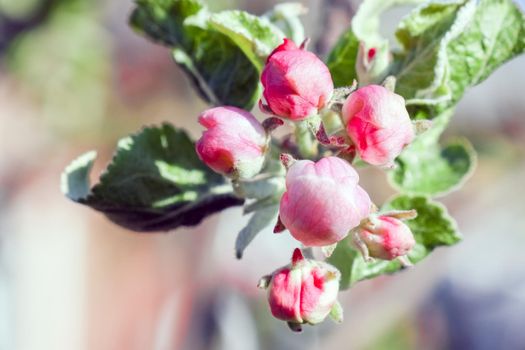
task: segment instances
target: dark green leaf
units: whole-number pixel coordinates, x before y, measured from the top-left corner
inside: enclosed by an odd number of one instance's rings
[[[111,163],[101,177],[99,182],[89,191],[88,175],[95,157],[93,152],[85,154],[68,166],[62,176],[62,189],[65,195],[77,202],[84,204],[104,213],[109,219],[122,226],[135,231],[150,231],[169,230],[181,226],[190,226],[198,224],[204,217],[231,206],[240,205],[244,202],[232,194],[231,186],[219,175],[209,170],[198,158],[195,152],[194,145],[185,132],[175,129],[171,125],[165,124],[160,127],[146,128],[137,134],[120,140],[117,151]]]
[[[231,105],[250,110],[260,97],[261,91],[259,83],[259,73],[257,69],[238,47],[228,38],[224,35],[216,32],[194,27],[193,34],[196,41],[194,47],[187,51],[182,48],[176,47],[173,51],[173,56],[176,62],[181,66],[200,95],[204,100],[216,106],[223,105]]]
[[[136,7],[132,13],[130,19],[130,25],[137,31],[146,35],[151,39],[162,43],[169,46],[184,46],[192,41],[183,22],[188,18],[206,11],[205,5],[199,0],[136,0]]]
[[[231,38],[212,27],[210,23],[211,14],[200,0],[138,0],[137,5],[130,18],[131,27],[153,39],[173,49],[175,61],[181,66],[200,95],[208,102],[214,105],[232,105],[247,109],[251,109],[260,96],[259,77],[260,72],[243,50]]]
[[[449,216],[444,206],[425,197],[401,195],[394,198],[383,206],[382,211],[416,209],[419,215],[414,219],[406,221],[413,233],[416,240],[416,245],[408,255],[411,262],[415,264],[423,259],[434,249],[441,246],[453,245],[461,240],[461,236],[458,232],[455,221]],[[378,260],[366,263],[359,253],[350,246],[350,237],[340,242],[328,261],[339,269],[342,275],[341,284],[341,289],[347,289],[358,281],[375,277],[384,274],[394,273],[402,268],[401,264],[398,260],[390,261]]]
[[[335,87],[351,86],[353,80],[357,79],[356,68],[355,68],[358,49],[359,45],[359,41],[351,29],[349,30],[341,36],[333,49],[328,56],[327,65],[331,73]]]

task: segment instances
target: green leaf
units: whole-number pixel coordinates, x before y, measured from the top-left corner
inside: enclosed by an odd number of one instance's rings
[[[358,259],[363,259],[360,255],[356,250],[351,247],[351,237],[349,236],[338,243],[336,248],[332,254],[327,260],[327,262],[333,265],[339,270],[341,274],[340,285],[340,290],[346,290],[357,281],[353,277],[353,271],[354,265]]]
[[[399,25],[396,35],[404,50],[400,55],[396,56],[393,72],[397,79],[396,92],[407,98],[407,104],[413,104],[434,105],[451,100],[451,92],[448,83],[448,75],[450,70],[446,53],[446,49],[450,41],[458,37],[467,28],[475,13],[475,1],[456,0],[447,2],[434,1],[425,6],[418,8],[407,16]]]
[[[463,138],[450,141],[443,146],[439,145],[438,140],[454,111],[449,110],[433,120],[433,125],[431,129],[418,136],[415,141],[406,148],[396,160],[396,167],[387,174],[392,185],[401,192],[416,195],[440,196],[448,193],[460,187],[472,174],[476,165],[476,153],[468,140]]]
[[[511,0],[457,0],[455,1],[433,1],[415,10],[400,23],[396,35],[404,50],[397,54],[390,71],[397,77],[396,92],[405,97],[408,105],[415,105],[430,111],[430,117],[454,105],[461,97],[467,88],[481,82],[499,66],[525,50],[525,24],[524,15]]]
[[[388,9],[395,6],[420,3],[424,0],[368,0],[362,2],[352,21],[351,27],[344,33],[343,33],[330,53],[327,60],[327,65],[332,75],[335,87],[350,86],[353,80],[357,79],[356,66],[356,62],[360,41],[366,42],[367,47],[388,48],[388,41],[380,35],[380,26],[381,14]]]
[[[280,199],[285,190],[285,176],[265,176],[257,178],[244,180],[238,180],[236,183],[238,193],[242,193],[242,198],[259,199],[263,199],[269,197],[273,197]]]
[[[442,204],[432,201],[425,197],[417,196],[400,195],[392,199],[382,207],[382,211],[416,209],[419,215],[414,219],[406,221],[415,236],[416,244],[408,256],[411,262],[415,264],[425,258],[434,249],[441,246],[449,246],[455,244],[461,240],[461,236],[458,232],[455,221],[451,218]],[[389,261],[379,260],[367,263],[356,250],[351,247],[350,242],[352,238],[348,237],[339,243],[334,253],[327,261],[339,269],[342,275],[341,284],[341,289],[347,289],[357,282],[365,279],[369,279],[380,275],[393,273],[403,268],[398,260]]]
[[[89,173],[95,158],[95,152],[88,152],[71,163],[62,174],[62,190],[66,196],[75,201],[102,212],[112,221],[122,226],[135,231],[153,231],[168,230],[183,226],[194,226],[207,216],[231,206],[243,204],[242,200],[233,195],[231,186],[225,182],[223,177],[211,171],[198,159],[192,142],[184,131],[178,130],[167,123],[159,127],[144,128],[140,133],[120,140],[115,156],[105,172],[101,175],[99,183],[89,190]]]
[[[211,26],[227,36],[235,42],[258,69],[262,71],[267,57],[273,50],[276,47],[281,44],[285,35],[281,30],[264,17],[258,17],[243,11],[235,10],[231,11],[225,11],[212,15],[210,19]]]
[[[303,25],[299,17],[307,13],[307,8],[303,4],[296,2],[291,3],[280,3],[275,5],[273,9],[263,15],[271,22],[282,30],[286,37],[292,39],[297,44],[302,43],[305,39],[305,33]]]
[[[256,236],[260,232],[271,224],[275,224],[275,220],[277,216],[279,209],[279,204],[273,204],[258,210],[252,215],[248,223],[239,233],[236,239],[235,246],[236,257],[240,259],[242,258],[244,251]]]
[[[480,83],[502,64],[516,56],[525,52],[525,16],[512,0],[480,0],[474,17],[468,28],[455,40],[451,41],[447,48],[447,54],[449,58],[450,72],[450,88],[452,92],[452,103],[456,103],[462,96],[467,88]]]
[[[228,38],[224,35],[195,26],[193,30],[195,41],[194,46],[188,50],[178,47],[173,48],[173,57],[189,77],[193,85],[204,100],[216,106],[229,105],[251,110],[259,98],[261,93],[259,81],[259,71],[238,47]]]
[[[132,13],[130,19],[130,24],[133,29],[146,35],[153,40],[169,46],[185,46],[192,41],[184,24],[185,20],[190,17],[206,11],[205,5],[199,0],[136,0],[136,7]]]
[[[405,150],[401,156],[396,160],[397,165],[395,169],[389,173],[389,178],[394,187],[403,193],[436,196],[442,196],[462,186],[472,173],[475,168],[476,160],[475,152],[467,139],[457,139],[449,142],[442,147],[435,143],[429,147],[423,147],[420,143],[416,142]]]
[[[393,7],[404,5],[417,4],[425,2],[427,0],[364,0],[361,4],[357,12],[352,21],[352,28],[357,38],[366,42],[372,46],[381,45],[386,40],[380,33],[381,15],[387,10]]]
[[[232,105],[247,109],[251,109],[259,97],[261,92],[259,84],[259,69],[246,54],[248,48],[241,48],[228,36],[213,28],[210,21],[212,15],[199,0],[138,0],[137,5],[130,18],[130,24],[136,30],[146,35],[151,39],[172,48],[175,61],[181,66],[202,98],[214,105]]]
[[[356,61],[359,44],[359,40],[355,35],[351,29],[350,29],[341,36],[335,46],[330,53],[327,60],[327,65],[332,76],[335,87],[351,86],[353,80],[357,78],[356,67]]]
[[[422,196],[397,195],[382,206],[382,211],[401,210],[407,210],[416,209],[418,216],[414,219],[405,222],[410,228],[414,235],[417,243],[423,245],[427,253],[440,246],[449,246],[457,243],[463,238],[458,231],[456,222],[448,213],[446,207],[442,204]],[[422,256],[416,260],[410,259],[414,264],[424,257]]]

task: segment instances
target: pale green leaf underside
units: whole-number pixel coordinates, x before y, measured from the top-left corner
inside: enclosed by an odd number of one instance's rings
[[[417,218],[406,221],[413,233],[417,243],[408,256],[411,262],[415,264],[423,259],[434,249],[440,246],[453,245],[461,240],[461,236],[458,232],[455,222],[448,214],[445,207],[441,203],[434,202],[425,197],[414,197],[406,195],[401,195],[394,198],[383,206],[382,211],[395,210],[405,210],[416,209],[418,213]],[[398,260],[390,261],[377,260],[369,263],[365,262],[360,254],[350,246],[350,236],[339,243],[336,249],[328,261],[339,269],[342,275],[340,289],[347,289],[360,280],[369,279],[384,274],[388,274],[399,271],[402,267]]]
[[[297,2],[292,2],[290,3],[279,3],[275,5],[273,9],[265,13],[263,17],[267,18],[270,22],[277,26],[284,33],[286,37],[292,40],[298,45],[305,40],[305,33],[303,25],[299,17],[307,13],[308,9],[301,3]]]
[[[275,224],[275,220],[277,216],[279,208],[279,204],[275,204],[262,208],[258,209],[251,217],[248,223],[239,233],[236,239],[235,246],[235,252],[238,259],[242,258],[244,251],[256,236],[259,233],[264,229],[270,225]]]
[[[135,231],[154,231],[174,229],[179,226],[189,226],[197,224],[206,216],[230,206],[242,204],[243,201],[233,195],[231,187],[221,176],[210,171],[197,157],[193,143],[184,132],[176,129],[165,123],[160,127],[145,128],[140,133],[120,140],[113,160],[101,177],[99,183],[90,188],[89,173],[96,156],[94,152],[88,152],[71,163],[62,174],[62,190],[68,198],[102,212],[111,220],[120,225]]]
[[[236,43],[257,68],[261,71],[267,57],[275,47],[282,43],[284,35],[281,30],[264,17],[258,17],[243,11],[235,10],[231,11],[226,11],[214,14],[210,18],[210,22],[211,26],[226,35]]]
[[[88,196],[90,192],[90,184],[89,175],[97,155],[95,151],[90,151],[80,156],[68,165],[62,174],[61,179],[61,192],[74,201],[78,201]]]
[[[357,12],[352,21],[352,29],[357,38],[366,42],[368,45],[373,46],[379,45],[386,40],[380,34],[381,15],[387,10],[396,6],[417,4],[425,2],[427,0],[366,0],[361,3]]]

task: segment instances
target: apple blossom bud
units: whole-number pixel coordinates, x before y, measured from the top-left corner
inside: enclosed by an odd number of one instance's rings
[[[199,116],[199,123],[207,129],[196,143],[196,150],[200,159],[216,172],[234,178],[250,178],[259,173],[263,166],[269,139],[264,128],[251,113],[236,107],[225,106],[208,109]]]
[[[339,290],[340,272],[334,267],[324,262],[306,259],[302,255],[301,250],[297,248],[294,252],[291,264],[277,270],[270,276],[263,277],[259,283],[260,288],[267,288],[269,305],[273,316],[281,320],[287,321],[293,331],[301,331],[300,324],[316,324],[321,322],[329,315],[333,308],[337,308],[339,321],[342,316],[337,301],[337,295]]]
[[[334,87],[330,73],[326,65],[314,54],[305,50],[304,47],[298,48],[290,39],[284,39],[284,43],[277,47],[270,55],[262,73],[261,79],[264,89],[263,95],[268,106],[261,104],[263,112],[267,112],[296,121],[302,120],[312,115],[317,114],[320,109],[324,108],[332,96]]]
[[[358,89],[348,97],[343,106],[342,117],[348,134],[355,146],[360,157],[369,164],[388,167],[393,165],[393,161],[401,152],[405,146],[412,142],[414,138],[414,129],[407,111],[404,98],[379,85],[370,85]]]
[[[291,165],[286,176],[286,191],[280,201],[280,219],[282,223],[290,232],[293,237],[307,246],[327,246],[337,242],[346,237],[350,230],[359,225],[362,219],[366,218],[370,213],[371,203],[369,196],[358,184],[359,176],[352,166],[342,159],[335,157],[326,157],[315,163],[309,160],[299,160]]]
[[[383,215],[379,216],[372,216],[369,222],[363,225],[356,233],[354,240],[358,246],[364,244],[360,249],[366,247],[367,252],[363,254],[366,260],[367,255],[372,258],[376,258],[386,260],[390,260],[407,255],[415,244],[415,239],[409,227],[400,220],[390,216]]]
[[[391,59],[391,56],[389,50],[387,41],[375,47],[367,48],[364,42],[360,42],[357,55],[356,64],[356,72],[361,86],[380,81],[386,74],[387,69]]]

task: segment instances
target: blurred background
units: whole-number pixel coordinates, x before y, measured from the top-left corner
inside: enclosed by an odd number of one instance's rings
[[[458,222],[465,241],[449,249],[439,249],[411,271],[359,283],[339,296],[345,308],[345,322],[339,326],[328,321],[317,327],[306,327],[302,334],[292,334],[283,322],[271,318],[263,292],[255,288],[259,277],[286,263],[296,243],[286,234],[275,236],[268,230],[261,233],[247,250],[242,261],[234,259],[234,237],[246,221],[238,207],[209,218],[197,228],[179,230],[166,234],[136,234],[115,226],[98,213],[64,199],[59,190],[59,177],[63,168],[79,154],[95,148],[100,155],[94,170],[94,180],[110,159],[118,139],[138,130],[142,126],[169,121],[197,136],[201,133],[195,118],[205,107],[171,59],[168,50],[134,34],[127,26],[132,0],[0,0],[0,350],[94,349],[99,350],[216,349],[241,350],[284,349],[525,349],[525,206],[524,202],[525,156],[525,57],[518,58],[500,68],[486,81],[466,94],[445,137],[464,135],[471,140],[479,154],[477,170],[462,189],[442,199]],[[347,25],[359,1],[341,0],[303,0],[310,10],[303,20],[319,54],[324,55]],[[374,201],[380,203],[393,194],[381,172],[369,168],[360,174]],[[261,15],[278,1],[216,0],[208,2],[214,9],[239,8]],[[385,14],[385,34],[407,10],[402,8]]]

